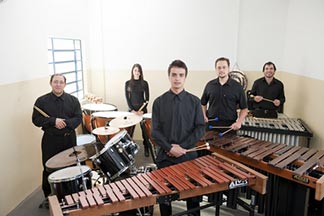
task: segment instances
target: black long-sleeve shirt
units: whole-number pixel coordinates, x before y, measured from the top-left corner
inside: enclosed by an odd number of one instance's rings
[[[228,80],[225,84],[221,85],[218,78],[208,82],[205,88],[201,98],[201,105],[208,105],[207,112],[207,117],[211,119],[217,118],[221,121],[230,121],[235,122],[237,118],[237,108],[243,109],[247,108],[247,103],[244,91],[241,85],[236,81],[230,78]]]
[[[188,153],[178,158],[173,157],[169,157],[166,153],[170,151],[171,147],[171,144],[179,144],[182,148],[189,149],[195,147],[196,144],[203,135],[205,131],[205,124],[199,98],[183,90],[180,94],[175,94],[170,90],[169,90],[155,100],[153,104],[152,119],[152,138],[159,147],[156,161],[159,162],[164,160],[168,160],[174,163],[178,163],[184,161],[195,158],[197,156],[195,152]]]
[[[256,96],[263,96],[263,97],[268,99],[273,100],[277,99],[280,100],[280,106],[276,107],[272,102],[265,101],[263,100],[258,103],[253,101],[253,105],[254,109],[273,110],[278,110],[281,105],[282,107],[285,101],[284,87],[283,83],[279,80],[275,78],[274,77],[272,81],[269,85],[264,77],[261,78],[257,79],[254,83],[251,90],[251,94],[255,95]]]
[[[149,86],[146,80],[128,80],[125,84],[125,93],[127,102],[129,109],[129,110],[133,110],[138,111],[145,101],[149,101]]]
[[[34,108],[32,116],[32,121],[36,127],[40,127],[47,133],[54,135],[62,135],[69,132],[77,127],[82,121],[82,113],[80,104],[77,98],[71,95],[64,92],[59,98],[51,92],[44,95],[40,97],[36,100],[35,105],[46,113],[50,116],[49,118],[45,117]],[[60,118],[64,119],[67,125],[64,129],[59,129],[55,128],[55,122],[56,118]]]

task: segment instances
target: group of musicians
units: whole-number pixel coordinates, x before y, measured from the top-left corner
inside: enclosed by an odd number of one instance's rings
[[[227,128],[226,132],[233,132],[240,128],[248,112],[246,95],[241,85],[229,76],[230,60],[222,56],[215,61],[215,66],[217,78],[210,81],[205,87],[201,99],[186,91],[184,86],[188,72],[186,64],[180,60],[172,61],[168,69],[168,76],[170,83],[170,89],[155,99],[152,110],[152,136],[154,143],[158,145],[156,162],[158,169],[196,158],[198,152],[187,150],[194,147],[199,140],[204,135],[206,128],[206,124],[216,128]],[[32,120],[37,127],[41,127],[44,132],[42,139],[42,148],[43,176],[42,188],[46,199],[51,193],[51,189],[47,179],[50,173],[45,165],[46,161],[60,152],[76,145],[76,137],[75,130],[82,121],[82,112],[80,104],[77,98],[65,92],[66,78],[60,74],[55,74],[50,77],[51,92],[40,97],[35,102]],[[254,82],[249,100],[253,100],[254,107],[258,110],[276,110],[285,103],[284,86],[278,79],[274,78],[276,67],[272,62],[267,62],[263,67],[264,76]],[[146,107],[141,107],[145,101],[149,101],[149,90],[148,83],[144,80],[141,65],[135,64],[131,72],[131,80],[126,82],[125,87],[126,97],[130,112],[141,115],[147,111]],[[160,204],[161,215],[172,215],[171,201]],[[199,198],[195,197],[186,200],[188,210],[199,207]],[[188,215],[200,215],[199,209]],[[144,143],[146,152],[148,144]],[[236,108],[240,108],[239,115]]]

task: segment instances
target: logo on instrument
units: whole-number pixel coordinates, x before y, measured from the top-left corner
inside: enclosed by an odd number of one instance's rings
[[[293,175],[292,178],[296,180],[304,183],[309,184],[309,179],[306,177],[298,175]]]
[[[238,187],[242,187],[248,185],[248,180],[246,179],[244,180],[237,180],[230,182],[229,187],[229,189],[232,189]]]

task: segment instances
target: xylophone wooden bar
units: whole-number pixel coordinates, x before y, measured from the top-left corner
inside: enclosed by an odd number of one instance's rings
[[[216,153],[212,156],[205,156],[189,161],[150,172],[141,174],[97,187],[90,190],[84,191],[66,196],[64,203],[59,203],[56,196],[50,196],[49,201],[51,209],[51,215],[56,216],[65,214],[72,215],[99,215],[119,212],[154,205],[161,199],[167,198],[168,200],[183,199],[212,193],[227,190],[238,187],[249,186],[261,194],[265,194],[267,177],[237,162]]]

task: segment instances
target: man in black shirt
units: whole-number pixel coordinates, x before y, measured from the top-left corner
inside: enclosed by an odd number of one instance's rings
[[[52,91],[40,97],[36,100],[32,116],[32,121],[35,126],[41,127],[44,132],[42,139],[41,150],[42,148],[42,156],[43,172],[42,187],[45,198],[52,192],[48,182],[48,178],[50,171],[46,168],[45,164],[48,159],[60,152],[76,145],[76,137],[75,130],[82,121],[82,113],[80,104],[77,98],[64,92],[64,89],[66,85],[66,78],[60,74],[53,74],[50,79],[50,84],[52,88]],[[40,109],[40,111],[35,109]]]
[[[264,77],[257,79],[254,83],[251,90],[251,94],[253,95],[253,108],[257,110],[264,110],[273,111],[277,110],[282,112],[284,102],[285,102],[284,86],[282,82],[274,77],[276,70],[275,64],[271,62],[264,63],[263,69]],[[272,102],[268,100],[274,101]]]
[[[237,130],[241,128],[241,125],[248,112],[246,99],[244,91],[242,87],[238,82],[234,80],[229,77],[229,68],[230,64],[229,59],[222,57],[216,60],[215,63],[216,72],[219,77],[210,81],[209,81],[205,87],[203,94],[201,98],[201,103],[203,111],[205,122],[211,125],[223,126],[227,126],[233,130]],[[240,108],[239,117],[237,112],[237,108]],[[208,109],[206,108],[208,103]]]
[[[187,152],[187,149],[193,148],[205,132],[205,125],[199,99],[195,96],[184,90],[184,85],[187,75],[187,68],[184,62],[175,59],[170,65],[168,69],[168,75],[171,86],[170,90],[158,97],[153,103],[152,120],[152,138],[158,146],[156,161],[158,168],[162,168],[189,160],[195,159],[197,156],[197,152]],[[160,212],[162,216],[168,216],[172,214],[172,210],[171,203],[160,204]],[[199,198],[192,198],[187,200],[187,206],[188,210],[194,208],[199,207]],[[195,212],[188,215],[200,215],[200,211]]]

